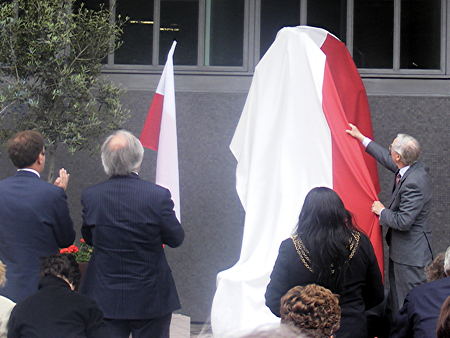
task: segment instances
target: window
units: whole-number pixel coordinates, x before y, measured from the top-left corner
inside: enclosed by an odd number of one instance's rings
[[[76,0],[76,7],[83,2],[87,8],[94,9],[100,8],[100,4],[110,8],[113,15],[113,20],[126,19],[123,29],[122,46],[112,55],[108,58],[107,67],[115,69],[158,69],[165,64],[167,53],[174,39],[178,42],[174,57],[174,64],[185,69],[211,69],[227,67],[236,70],[244,70],[244,45],[247,41],[244,25],[246,9],[249,2],[254,0],[107,0]]]
[[[205,56],[205,65],[210,66],[243,66],[244,19],[245,7],[245,2],[241,0],[208,0],[206,3],[206,9]]]
[[[178,41],[174,58],[174,64],[183,65],[197,65],[198,49],[198,18],[199,0],[186,0],[182,1],[172,0],[161,0],[160,18],[159,47],[159,64],[162,65],[167,61],[165,59],[174,39]],[[127,2],[130,0],[122,0]]]
[[[300,2],[297,0],[288,0],[284,1],[281,7],[279,0],[261,0],[260,39],[260,57],[262,57],[275,39],[277,31],[286,26],[297,26],[300,22]]]
[[[354,12],[358,14],[354,16],[353,58],[356,64],[359,68],[370,68],[389,69],[393,68],[393,54],[394,0],[383,1],[373,0],[356,0],[354,4]]]
[[[346,41],[346,30],[347,8],[347,0],[323,0],[319,1],[308,1],[307,6],[307,24],[310,26],[324,28],[344,42]]]
[[[401,23],[400,27],[401,31],[400,44],[400,68],[405,69],[440,69],[441,33],[441,5],[440,0],[401,0]]]
[[[255,65],[271,45],[279,29],[285,26],[310,25],[326,29],[346,43],[362,75],[369,76],[447,76],[450,63],[445,56],[450,46],[447,42],[447,21],[450,15],[446,0],[235,0],[76,0],[77,5],[84,1],[88,8],[110,7],[113,13],[113,20],[128,17],[124,27],[123,46],[107,59],[107,69],[147,71],[160,70],[173,40],[178,42],[174,57],[174,63],[177,71],[194,72],[223,72],[231,74],[251,74]]]
[[[323,28],[331,32],[347,44],[357,66],[362,74],[409,75],[422,75],[445,74],[445,40],[447,10],[445,0],[290,0],[282,3],[274,0],[260,0],[261,5],[260,16],[260,56],[264,55],[274,38],[277,30],[284,26],[291,26],[302,24]]]
[[[152,65],[152,62],[154,18],[154,5],[152,0],[138,0],[128,1],[117,1],[115,11],[116,20],[120,17],[128,19],[123,28],[123,45],[115,52],[113,60],[115,64]]]

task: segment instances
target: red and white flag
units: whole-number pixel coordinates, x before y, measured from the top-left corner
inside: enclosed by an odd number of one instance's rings
[[[355,217],[357,225],[367,234],[373,244],[381,271],[383,271],[383,256],[381,230],[377,218],[371,211],[372,201],[377,200],[378,180],[375,161],[365,154],[361,144],[345,132],[350,122],[358,126],[365,135],[371,137],[372,132],[369,107],[365,90],[356,68],[344,44],[323,29],[302,26],[283,28],[272,45],[256,67],[250,90],[230,147],[237,160],[236,179],[236,188],[245,212],[245,222],[240,259],[233,267],[218,274],[211,316],[212,327],[215,337],[231,336],[232,332],[251,330],[268,323],[279,321],[265,305],[264,295],[277,254],[280,243],[291,235],[296,225],[305,196],[313,187],[324,186],[334,189]]]
[[[178,159],[177,139],[176,116],[173,61],[173,55],[176,44],[176,41],[174,41],[168,54],[166,63],[160,80],[148,113],[140,138],[142,145],[147,148],[157,151],[156,184],[160,185],[170,190],[175,205],[174,209],[179,222],[180,220],[180,205],[179,182]]]

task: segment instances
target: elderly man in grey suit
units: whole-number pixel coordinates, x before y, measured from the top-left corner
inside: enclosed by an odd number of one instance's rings
[[[386,240],[389,247],[389,281],[390,287],[388,299],[388,307],[394,316],[401,307],[407,294],[410,290],[426,281],[424,268],[432,259],[432,253],[430,243],[431,230],[429,219],[432,191],[430,178],[423,164],[417,161],[420,153],[420,146],[416,139],[406,134],[398,134],[388,149],[382,147],[362,134],[355,125],[350,124],[350,129],[346,130],[348,134],[361,141],[367,152],[386,168],[396,174],[391,199],[385,207],[380,201],[373,201],[372,211],[379,216],[380,224],[388,228],[386,236]]]

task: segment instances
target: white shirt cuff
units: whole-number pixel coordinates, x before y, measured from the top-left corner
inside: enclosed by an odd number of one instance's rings
[[[365,147],[369,146],[367,145],[373,140],[369,139],[371,138],[365,137],[364,138],[362,141],[363,146]]]

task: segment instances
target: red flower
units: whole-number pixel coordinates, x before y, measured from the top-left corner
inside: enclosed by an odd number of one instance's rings
[[[74,245],[70,245],[68,248],[69,252],[71,253],[75,253],[79,251],[78,247]]]
[[[70,252],[68,248],[62,248],[61,250],[60,248],[60,253],[70,253]]]
[[[80,243],[85,243],[85,242],[84,238],[81,238],[80,241]]]

